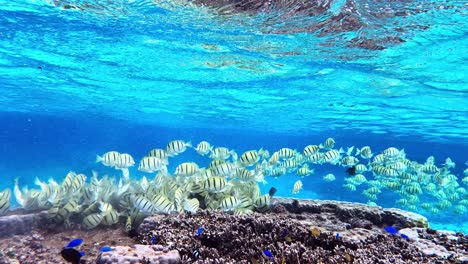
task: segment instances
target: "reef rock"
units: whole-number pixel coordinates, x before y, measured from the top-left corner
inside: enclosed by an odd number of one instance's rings
[[[467,256],[467,237],[461,234],[449,234],[434,232],[427,228],[427,221],[423,216],[396,209],[384,209],[380,207],[361,204],[332,201],[299,200],[283,198],[275,198],[272,202],[270,213],[259,213],[237,216],[215,211],[201,210],[195,214],[154,215],[146,218],[138,229],[138,242],[144,244],[156,244],[180,251],[182,263],[234,263],[238,264],[265,261],[264,250],[268,250],[279,262],[294,263],[420,263],[461,263]],[[387,233],[383,226],[394,225],[410,238]]]
[[[148,263],[155,264],[176,264],[181,262],[180,253],[176,250],[169,250],[159,245],[145,245],[137,244],[131,247],[127,246],[116,246],[112,251],[101,253],[96,262],[98,264],[111,264],[109,263],[117,264]]]
[[[0,238],[8,237],[16,235],[20,235],[24,234],[29,233],[35,228],[39,226],[42,219],[44,219],[46,212],[40,212],[42,213],[24,214],[14,215],[0,216]]]
[[[288,198],[274,198],[271,202],[285,207],[288,212],[299,214],[317,214],[326,219],[335,219],[344,223],[347,223],[352,226],[365,228],[374,225],[380,226],[385,225],[393,225],[399,228],[416,227],[421,227],[428,228],[428,219],[421,215],[414,213],[394,208],[383,208],[379,206],[371,206],[364,204],[358,203],[324,200],[300,200]],[[339,230],[337,227],[333,229]]]

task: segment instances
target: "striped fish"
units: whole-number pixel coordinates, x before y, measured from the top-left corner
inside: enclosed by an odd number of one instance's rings
[[[248,151],[247,151],[241,155],[240,160],[241,165],[247,167],[252,165],[258,162],[260,158],[257,151],[255,150],[250,150]]]
[[[321,162],[324,154],[319,152],[316,153],[312,155],[307,157],[307,161],[311,162],[312,163],[316,164]]]
[[[271,198],[269,194],[266,194],[259,197],[255,200],[254,204],[257,209],[260,208],[265,207],[269,207],[270,203],[270,198]]]
[[[167,156],[166,150],[157,148],[153,149],[147,154],[147,157],[154,157],[158,158],[162,160],[167,160],[168,154]]]
[[[212,150],[210,155],[209,157],[213,159],[222,160],[228,159],[230,156],[234,154],[234,153],[233,149],[231,152],[228,148],[222,147],[217,147]]]
[[[355,165],[356,174],[357,173],[362,173],[368,171],[368,169],[366,165],[362,164],[359,164]]]
[[[115,167],[118,168],[127,168],[133,166],[134,166],[135,162],[133,158],[130,154],[125,153],[121,153],[123,154],[120,154],[115,162]]]
[[[82,195],[85,201],[89,202],[90,203],[95,202],[97,198],[97,194],[95,190],[90,186],[84,186],[86,187],[82,188]]]
[[[182,189],[181,188],[177,188],[174,193],[174,203],[178,212],[182,212],[183,210],[182,202],[183,202],[184,197],[184,193]]]
[[[140,162],[138,169],[140,171],[151,173],[158,171],[165,171],[168,163],[166,160],[164,160],[154,157],[144,157]]]
[[[224,211],[229,211],[233,210],[238,207],[240,203],[239,199],[238,199],[234,196],[227,196],[221,201],[220,205],[221,209],[226,210]]]
[[[339,153],[343,152],[340,150],[340,151],[334,149],[327,151],[323,156],[322,162],[329,163],[335,165],[339,163],[341,158],[341,154]]]
[[[352,156],[346,156],[342,158],[341,163],[342,166],[346,166],[351,167],[357,164],[359,161],[358,159]]]
[[[187,148],[188,147],[192,147],[191,143],[190,141],[186,142],[182,140],[172,140],[174,141],[170,141],[166,147],[166,151],[168,156],[174,156],[184,152]]]
[[[194,162],[186,162],[179,164],[176,168],[175,175],[179,176],[188,177],[192,176],[197,173],[199,169],[198,165]]]
[[[327,182],[331,182],[335,180],[335,176],[332,174],[328,174],[324,176],[323,179],[323,180]]]
[[[5,199],[10,200],[11,198],[11,191],[10,189],[6,189],[1,192],[0,193],[0,199]]]
[[[84,185],[86,180],[86,176],[83,174],[79,174],[75,176],[69,189],[69,191],[73,193],[74,192],[80,190]]]
[[[72,186],[73,182],[74,177],[75,179],[76,173],[71,171],[65,176],[64,182],[63,180],[62,185],[62,186],[64,189],[68,189]]]
[[[274,164],[278,163],[279,159],[279,152],[277,151],[276,153],[275,151],[268,161],[269,164],[272,165],[276,165]]]
[[[303,154],[307,157],[311,156],[317,153],[320,149],[321,148],[317,145],[309,145],[304,148]]]
[[[203,182],[203,190],[213,193],[216,193],[225,191],[228,186],[228,184],[225,178],[223,177],[218,176],[214,176],[207,179]]]
[[[129,233],[132,231],[133,227],[133,219],[130,215],[128,216],[127,217],[125,226],[125,230],[128,234]]]
[[[147,214],[152,214],[155,210],[153,203],[150,200],[143,196],[137,196],[134,200],[134,204],[135,208],[139,209],[142,213]]]
[[[199,204],[200,206],[198,199],[194,198],[190,199],[188,199],[184,201],[183,208],[184,210],[193,214],[195,214],[199,208]]]
[[[302,177],[309,176],[309,175],[314,173],[314,169],[309,169],[309,168],[308,164],[306,164],[304,165],[296,171],[296,173],[297,175]]]
[[[288,148],[281,148],[278,152],[279,158],[288,159],[294,157],[296,153],[296,151],[292,149]]]
[[[58,214],[59,214],[61,218],[66,219],[70,216],[70,214],[77,212],[81,209],[75,201],[71,201],[69,202],[59,209]]]
[[[235,172],[235,165],[229,162],[226,162],[212,168],[213,173],[216,175],[228,177],[232,176]]]
[[[96,159],[96,163],[101,162],[103,165],[108,166],[115,166],[115,164],[120,154],[119,152],[115,151],[110,151],[101,156],[97,155]]]
[[[83,224],[86,229],[92,229],[98,226],[101,222],[103,218],[102,214],[98,213],[94,213],[87,216],[83,219]]]
[[[91,204],[86,207],[81,213],[81,215],[86,216],[96,212],[99,210],[99,204],[96,202],[95,202]]]
[[[370,147],[369,146],[365,146],[360,149],[358,149],[356,155],[360,155],[362,158],[366,159],[370,159],[373,155]]]
[[[208,167],[211,169],[216,167],[220,165],[225,163],[227,161],[221,160],[216,159],[214,160],[213,160],[210,162]]]
[[[106,216],[113,210],[113,206],[109,203],[105,202],[100,202],[99,205],[99,211],[103,214],[101,215]]]
[[[320,148],[331,149],[334,147],[335,141],[333,138],[327,138],[325,142],[324,143],[319,145]]]
[[[201,141],[197,146],[195,149],[197,153],[203,156],[207,154],[211,151],[212,151],[213,147],[206,141]]]
[[[10,200],[5,198],[4,196],[4,198],[0,198],[0,215],[2,215],[9,211],[10,205]]]
[[[236,216],[248,215],[249,214],[253,213],[253,210],[249,208],[244,208],[238,207],[233,210],[233,214]]]
[[[301,180],[297,180],[299,181],[296,181],[293,187],[292,192],[294,194],[300,193],[298,192],[302,189],[303,185]]]
[[[175,210],[174,205],[166,196],[162,195],[155,195],[157,196],[153,197],[152,201],[155,211],[161,213],[165,213],[167,214],[172,212]]]
[[[114,209],[112,209],[103,217],[102,222],[103,225],[111,225],[115,224],[119,222],[119,213]]]
[[[386,149],[385,149],[382,154],[388,159],[394,159],[399,158],[401,154],[400,155],[400,150],[396,149],[398,148],[391,147]]]
[[[235,174],[240,180],[240,181],[244,182],[255,181],[255,176],[253,172],[247,169],[243,168],[237,168]]]

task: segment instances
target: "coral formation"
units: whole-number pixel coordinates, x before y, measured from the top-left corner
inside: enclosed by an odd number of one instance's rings
[[[135,238],[129,238],[123,227],[118,225],[111,228],[71,230],[64,227],[57,229],[45,228],[39,224],[34,224],[32,232],[0,239],[0,263],[61,263],[59,251],[73,238],[82,238],[84,242],[80,250],[87,254],[81,259],[87,263],[187,263],[381,263],[468,263],[468,237],[460,233],[440,231],[427,228],[427,222],[421,220],[421,216],[402,211],[358,204],[329,201],[273,199],[273,205],[269,213],[254,213],[247,215],[236,215],[214,210],[201,210],[195,214],[186,213],[182,214],[154,215],[145,218],[139,227]],[[399,233],[392,234],[384,230],[384,226],[395,226]],[[113,247],[111,251],[102,253],[98,250],[104,246]],[[4,222],[15,217],[5,216],[0,218],[0,222]]]

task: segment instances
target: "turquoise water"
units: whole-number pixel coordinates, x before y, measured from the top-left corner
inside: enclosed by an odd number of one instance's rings
[[[285,146],[301,151],[306,145],[323,143],[327,137],[335,137],[337,147],[370,146],[376,154],[389,147],[404,148],[409,159],[422,163],[432,154],[438,167],[449,157],[457,164],[452,171],[461,186],[468,157],[468,109],[467,60],[468,32],[467,7],[462,1],[428,2],[394,1],[390,2],[344,1],[323,2],[324,8],[310,8],[303,12],[291,13],[298,3],[285,6],[278,4],[256,10],[238,11],[234,5],[221,7],[204,2],[114,1],[111,5],[89,1],[56,1],[54,5],[45,1],[0,1],[0,119],[2,126],[0,137],[0,187],[11,187],[18,176],[22,185],[33,186],[34,177],[63,179],[70,169],[90,175],[92,169],[106,174],[116,172],[94,162],[95,156],[110,150],[132,153],[137,163],[151,148],[164,147],[172,139],[191,140],[195,145],[202,140],[241,152],[262,147],[273,153]],[[266,177],[268,185],[260,185],[265,193],[271,185],[279,188],[278,195],[306,198],[333,199],[367,202],[360,189],[348,193],[342,186],[346,177],[343,166],[312,165],[316,174],[302,179],[305,188],[297,195],[291,195],[291,188],[298,177],[292,173],[278,178]],[[452,208],[435,215],[422,211],[435,225],[457,230],[468,228],[462,225],[468,218],[467,213],[454,214]],[[206,167],[210,159],[200,157],[192,149],[170,161],[169,172],[180,162],[193,160]],[[395,202],[402,197],[384,189],[376,203],[383,206],[401,206]],[[338,179],[331,183],[324,182],[321,176],[333,172]],[[131,176],[137,178],[145,174],[131,168]]]

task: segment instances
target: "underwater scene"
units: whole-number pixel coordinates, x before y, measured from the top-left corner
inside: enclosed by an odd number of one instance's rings
[[[0,0],[0,263],[424,263],[468,263],[468,52],[468,5],[465,1],[268,0],[127,0],[105,1],[91,0]]]

